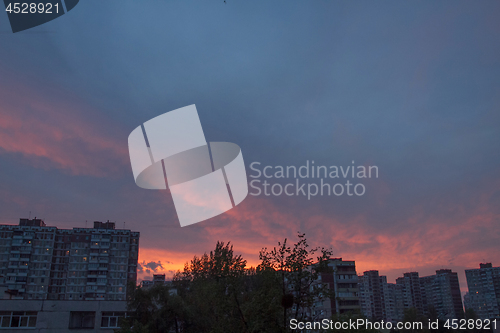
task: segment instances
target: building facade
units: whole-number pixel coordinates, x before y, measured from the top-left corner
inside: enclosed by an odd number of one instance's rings
[[[374,321],[386,320],[387,317],[386,312],[386,301],[385,297],[388,292],[387,287],[387,278],[384,276],[380,276],[378,271],[374,270],[366,271],[362,275],[358,276],[359,295],[361,311],[368,318]]]
[[[457,272],[453,272],[449,269],[440,269],[442,270],[437,270],[435,275],[420,278],[422,290],[422,295],[424,314],[429,315],[431,310],[433,309],[439,318],[444,320],[449,319],[462,319],[464,315],[458,276]]]
[[[381,275],[375,270],[363,272],[363,275],[358,276],[358,280],[360,300],[361,310],[364,316],[374,321],[382,321],[394,323],[403,319],[405,306],[404,298],[408,294],[404,292],[405,287],[405,283],[396,284],[387,282],[387,277]]]
[[[141,286],[144,288],[149,288],[156,285],[167,285],[166,277],[165,274],[153,274],[153,280],[144,280],[141,282]]]
[[[328,260],[329,272],[320,273],[319,282],[327,285],[332,293],[332,297],[316,304],[315,310],[317,314],[316,318],[329,318],[335,314],[341,314],[349,312],[360,312],[361,308],[360,307],[358,281],[358,277],[356,273],[355,261],[343,261],[342,258],[334,258]]]
[[[40,219],[34,219],[20,219],[19,225],[0,225],[0,277],[3,281],[4,298],[19,300],[103,300],[118,301],[126,299],[127,282],[136,282],[139,239],[139,233],[116,228],[114,222],[94,222],[94,228],[59,229],[56,227],[48,226]]]
[[[491,263],[486,263],[484,264],[480,264],[480,269],[473,269],[465,270],[468,288],[468,307],[474,310],[478,317],[482,319],[500,318],[500,267],[493,267]]]
[[[403,297],[402,286],[397,284],[391,283],[387,283],[387,285],[384,289],[385,298],[386,316],[386,321],[394,323],[398,321],[402,321],[404,317],[404,304]]]
[[[409,273],[404,273],[402,277],[396,279],[396,284],[401,287],[397,290],[401,293],[401,297],[403,302],[403,306],[405,309],[410,308],[415,308],[420,315],[424,313],[423,305],[422,292],[420,280],[418,272],[407,272]]]
[[[420,278],[417,272],[404,273],[402,277],[396,279],[396,284],[388,283],[386,276],[380,276],[378,271],[368,271],[358,277],[360,294],[360,301],[362,312],[367,318],[376,321],[396,322],[404,319],[405,310],[412,308],[416,309],[418,314],[427,316],[433,314],[442,319],[461,319],[464,315],[458,278],[458,274],[448,269],[437,270],[435,275]]]
[[[126,301],[73,301],[51,300],[0,300],[0,330],[5,333],[24,331],[44,333],[83,332],[106,332],[110,333],[119,326],[120,319],[126,316],[127,305]]]

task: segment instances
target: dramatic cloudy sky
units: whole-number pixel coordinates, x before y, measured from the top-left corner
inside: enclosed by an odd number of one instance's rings
[[[295,240],[296,231],[305,232],[312,245],[332,247],[335,256],[356,261],[358,272],[376,268],[392,282],[405,271],[419,271],[421,275],[431,275],[435,269],[450,268],[458,272],[465,291],[464,269],[477,267],[481,261],[500,265],[500,19],[500,3],[492,1],[444,1],[436,2],[296,0],[269,1],[217,0],[190,1],[84,0],[67,15],[28,31],[12,34],[5,12],[0,17],[0,223],[17,224],[20,217],[41,216],[47,224],[62,228],[83,227],[95,220],[115,220],[118,227],[140,231],[141,279],[156,271],[171,274],[193,256],[212,250],[217,241],[231,241],[252,266],[258,264],[258,251],[263,247],[271,247],[287,237]],[[189,227],[180,228],[169,192],[145,190],[134,185],[128,154],[127,137],[136,126],[158,115],[191,104],[197,106],[207,140],[236,142],[242,149],[248,173],[250,162],[258,161],[265,165],[303,165],[307,160],[326,165],[378,165],[380,178],[365,180],[366,194],[362,197],[280,197],[250,196],[232,211]]]

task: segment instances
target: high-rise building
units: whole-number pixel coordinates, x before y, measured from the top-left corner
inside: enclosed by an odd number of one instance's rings
[[[423,314],[423,303],[421,287],[420,280],[418,272],[407,272],[409,273],[404,273],[403,277],[397,278],[395,283],[401,287],[398,290],[402,295],[403,306],[405,309],[410,308],[415,308],[419,314]]]
[[[428,315],[433,308],[436,312],[437,316],[441,319],[461,319],[464,315],[458,276],[457,272],[453,272],[449,269],[440,269],[442,270],[437,270],[435,275],[420,278],[424,314]]]
[[[166,279],[165,274],[153,274],[153,283],[156,285],[165,285],[166,281]]]
[[[470,301],[469,293],[467,292],[466,292],[463,298],[463,302],[464,308],[466,311],[471,308]]]
[[[3,278],[3,286],[9,299],[96,300],[125,300],[128,281],[136,282],[139,239],[139,233],[116,228],[114,222],[94,222],[94,228],[57,229],[59,228],[47,225],[40,219],[20,219],[19,225],[0,225],[0,278]]]
[[[360,308],[358,282],[358,277],[356,273],[355,262],[353,261],[343,261],[342,258],[333,258],[328,260],[327,264],[330,269],[329,272],[320,273],[320,282],[328,285],[333,294],[331,298],[325,300],[316,306],[316,312],[320,313],[320,318],[329,318],[333,314],[342,314],[348,312],[359,312]]]
[[[481,263],[479,269],[473,269],[465,270],[468,288],[468,306],[475,311],[478,317],[482,319],[490,319],[500,317],[500,267],[493,267],[491,263]]]
[[[358,277],[359,283],[361,309],[364,315],[372,320],[392,322],[403,321],[406,309],[415,308],[420,315],[429,315],[431,310],[441,319],[463,319],[463,310],[457,273],[447,269],[437,270],[435,275],[420,278],[417,272],[404,273],[403,277],[398,278],[395,284],[387,283],[386,276],[380,276],[378,271],[368,271]]]
[[[167,283],[165,274],[153,274],[153,280],[144,280],[141,282],[141,286],[144,288],[150,288],[155,285],[166,285]]]
[[[384,290],[385,297],[386,317],[386,321],[394,323],[403,320],[404,316],[404,304],[403,297],[402,286],[397,284],[391,283],[387,283],[386,287]]]
[[[402,320],[404,316],[405,304],[404,299],[408,296],[406,290],[407,284],[403,283],[397,284],[387,283],[387,277],[381,275],[375,270],[363,272],[358,278],[359,291],[360,297],[360,301],[362,312],[366,317],[374,321],[382,321],[395,323]]]
[[[385,292],[387,292],[387,280],[386,276],[379,276],[379,272],[375,269],[370,271],[365,271],[362,275],[358,276],[359,296],[362,313],[368,318],[374,321],[386,320],[386,305]]]

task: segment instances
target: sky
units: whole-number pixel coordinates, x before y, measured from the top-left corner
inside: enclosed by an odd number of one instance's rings
[[[92,221],[115,221],[117,227],[140,231],[140,279],[149,279],[154,272],[171,275],[193,257],[214,249],[217,241],[230,242],[252,267],[258,265],[260,249],[273,247],[286,238],[294,242],[298,231],[305,233],[311,246],[331,247],[335,257],[356,261],[357,271],[378,270],[392,282],[405,272],[418,271],[421,276],[432,275],[436,269],[449,268],[459,273],[462,291],[466,291],[465,269],[478,268],[481,261],[500,266],[500,34],[500,3],[491,1],[422,1],[413,3],[396,1],[268,0],[264,1],[84,0],[68,14],[48,23],[13,35],[5,13],[0,15],[0,224],[17,224],[19,218],[36,217],[44,219],[47,225],[65,228],[92,226]],[[207,141],[229,141],[240,145],[248,175],[254,174],[249,164],[260,161],[261,166],[302,166],[308,161],[327,166],[377,165],[379,176],[362,180],[367,192],[362,196],[281,196],[249,195],[241,204],[224,214],[181,229],[169,191],[143,190],[134,184],[126,140],[133,129],[160,114],[192,104],[196,105]]]

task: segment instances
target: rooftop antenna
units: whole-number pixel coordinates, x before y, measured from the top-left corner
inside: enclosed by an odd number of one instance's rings
[[[124,226],[124,230],[125,228],[125,221],[123,222]]]
[[[31,217],[31,211],[29,211],[29,220]]]
[[[85,228],[87,228],[87,219],[85,222]]]

